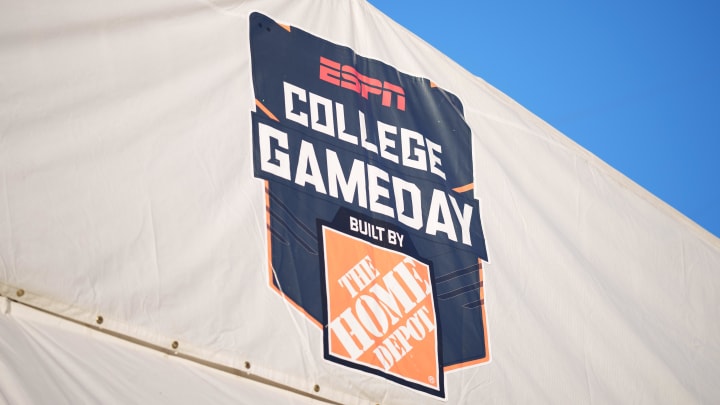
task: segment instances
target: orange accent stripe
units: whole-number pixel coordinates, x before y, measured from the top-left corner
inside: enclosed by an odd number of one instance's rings
[[[256,98],[255,102],[256,106],[262,110],[269,118],[279,123],[279,119],[266,107],[258,100]]]
[[[488,362],[490,361],[490,352],[487,323],[487,319],[484,301],[484,275],[482,265],[482,260],[478,258],[479,270],[479,280],[481,286],[479,292],[481,303],[482,301],[481,307],[483,323],[484,338],[484,342],[486,350],[486,354],[483,358],[456,364],[449,366],[443,368],[444,372],[447,372],[472,366]]]
[[[453,191],[460,193],[461,193],[474,189],[474,183],[469,183],[469,184],[455,188],[453,188]]]
[[[436,88],[438,87],[436,83],[432,81],[430,81],[430,87],[432,88]]]
[[[277,23],[279,24],[277,25],[279,25],[289,32],[291,32],[291,26],[284,24]]]
[[[271,219],[270,214],[269,183],[266,179],[265,184],[266,219],[268,263],[268,278],[269,286],[274,290],[286,301],[305,316],[320,329],[323,328],[322,324],[305,311],[304,309],[287,296],[273,283],[274,277],[272,266],[272,240],[271,242],[272,235],[270,229],[270,223]]]
[[[482,263],[481,259],[478,259],[479,267],[479,278],[481,283],[480,292],[481,305],[483,324],[484,338],[484,342],[486,350],[486,356],[482,359],[480,359],[479,363],[484,363],[490,361],[490,351],[489,336],[487,320],[487,315],[485,306],[484,281],[484,272],[482,267]]]
[[[271,288],[277,290],[273,282],[274,277],[272,269],[272,234],[270,229],[271,223],[270,211],[269,188],[269,181],[265,180],[264,184],[265,188],[266,216],[267,249],[268,256],[267,260],[268,278]]]

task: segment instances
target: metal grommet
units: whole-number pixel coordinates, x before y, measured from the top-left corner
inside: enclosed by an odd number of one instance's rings
[[[315,386],[314,384],[313,391],[315,392],[319,392],[320,390],[320,386],[316,384]]]
[[[99,314],[96,318],[96,322],[99,326],[100,325],[104,322],[104,318],[100,315]]]
[[[244,364],[245,369],[250,369],[251,367],[251,363],[249,361],[245,361]]]
[[[179,346],[179,345],[178,341],[173,341],[171,345],[171,346],[173,349],[177,349]]]
[[[22,289],[18,289],[16,292],[16,294],[18,297],[22,297],[25,293],[26,292]]]

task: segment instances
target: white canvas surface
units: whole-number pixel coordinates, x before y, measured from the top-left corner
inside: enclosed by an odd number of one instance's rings
[[[179,352],[238,370],[249,361],[255,374],[281,385],[321,396],[340,403],[381,404],[444,403],[388,381],[323,360],[322,331],[268,286],[264,184],[253,176],[250,116],[255,111],[249,57],[248,16],[255,11],[413,75],[429,79],[461,98],[473,137],[474,175],[490,262],[483,264],[491,362],[446,373],[447,403],[525,404],[530,403],[714,403],[720,401],[720,241],[483,81],[466,71],[362,0],[170,1],[0,1],[0,294],[92,326],[103,315],[103,328],[164,349],[179,341]],[[121,403],[295,403],[308,403],[308,399],[121,342],[25,309],[2,316],[0,399],[10,403]]]

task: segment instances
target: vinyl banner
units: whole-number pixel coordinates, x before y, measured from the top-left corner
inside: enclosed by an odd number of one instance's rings
[[[0,14],[0,403],[137,403],[442,404],[720,403],[720,277],[720,240],[597,158],[487,82],[468,71],[363,0],[168,0],[111,2],[26,0],[5,3]]]
[[[382,62],[358,55],[351,49],[322,39],[294,27],[281,25],[258,12],[250,16],[250,43],[256,112],[252,112],[254,175],[265,182],[267,212],[269,283],[324,332],[324,359],[373,374],[420,391],[444,398],[444,371],[489,361],[482,281],[482,261],[488,259],[481,221],[480,205],[474,194],[472,139],[460,99],[426,79],[405,74]]]

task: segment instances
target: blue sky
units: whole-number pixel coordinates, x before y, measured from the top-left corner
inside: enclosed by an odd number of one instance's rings
[[[368,0],[371,4],[478,76],[508,95],[544,120],[715,235],[720,234],[720,2],[707,0],[659,1],[635,0],[577,1],[538,1],[511,0],[491,2],[483,0],[434,1]]]

